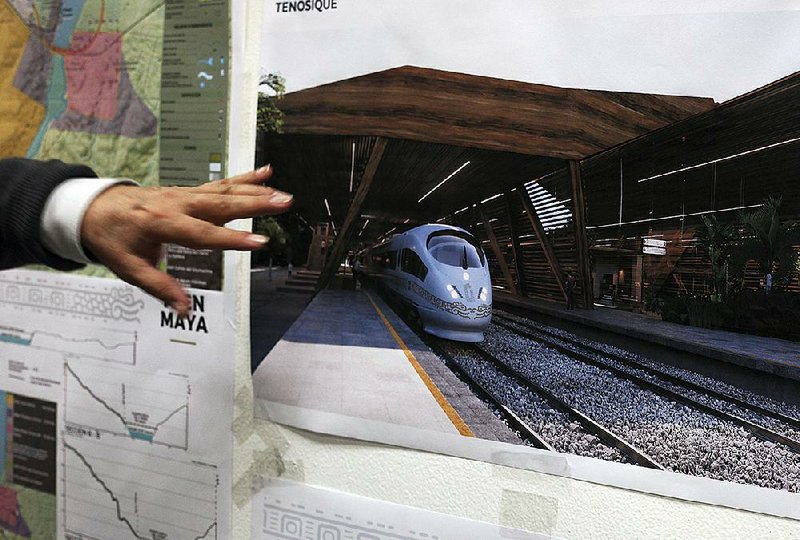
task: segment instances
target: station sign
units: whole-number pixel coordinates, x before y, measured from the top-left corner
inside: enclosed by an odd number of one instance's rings
[[[647,246],[646,244],[643,248],[643,253],[653,255],[666,255],[666,249],[661,247]]]
[[[643,238],[643,245],[646,246],[662,248],[666,248],[667,241],[650,238]]]

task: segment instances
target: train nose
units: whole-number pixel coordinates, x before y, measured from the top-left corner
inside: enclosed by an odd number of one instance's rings
[[[480,291],[477,291],[471,283],[468,282],[464,284],[464,300],[471,302],[475,302],[478,298]]]
[[[455,286],[463,293],[461,300],[466,303],[471,304],[481,304],[486,303],[489,298],[489,278],[485,269],[472,269],[463,271],[461,283]]]

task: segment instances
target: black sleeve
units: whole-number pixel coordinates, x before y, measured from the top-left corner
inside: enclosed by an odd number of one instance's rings
[[[71,178],[97,177],[92,169],[82,165],[69,165],[57,160],[47,161],[38,161],[20,158],[0,159],[0,270],[31,263],[39,263],[61,270],[71,270],[82,267],[80,263],[67,260],[52,253],[43,245],[40,235],[40,222],[43,209],[51,191],[62,182]]]

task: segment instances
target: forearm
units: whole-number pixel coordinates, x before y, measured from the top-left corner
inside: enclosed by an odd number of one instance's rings
[[[52,191],[64,182],[73,178],[92,178],[97,176],[89,167],[81,165],[69,165],[56,160],[44,162],[18,158],[0,159],[0,269],[8,268],[31,263],[38,263],[62,270],[78,269],[82,264],[57,255],[50,250],[45,243],[41,233],[41,224],[42,214]]]

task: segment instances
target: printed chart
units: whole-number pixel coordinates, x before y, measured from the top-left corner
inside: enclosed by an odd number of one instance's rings
[[[65,438],[64,452],[65,474],[64,497],[64,514],[66,538],[70,540],[110,539],[209,540],[218,538],[217,519],[219,476],[216,467],[202,463],[156,456],[117,445],[69,435]]]
[[[134,373],[119,369],[105,373],[101,379],[91,374],[98,372],[89,362],[64,363],[65,375],[65,421],[67,433],[98,438],[108,435],[187,450],[189,437],[189,401],[191,390],[187,376],[178,374],[152,374]]]
[[[0,343],[9,344],[41,350],[61,353],[66,357],[78,357],[130,365],[135,365],[136,359],[136,332],[130,332],[96,329],[92,338],[77,338],[55,332],[51,332],[40,330],[26,331],[15,327],[0,326]]]

